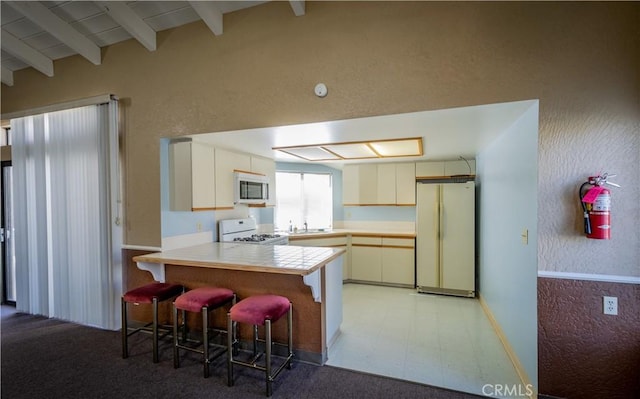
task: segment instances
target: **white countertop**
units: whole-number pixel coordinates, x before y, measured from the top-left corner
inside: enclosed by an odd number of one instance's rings
[[[339,248],[317,247],[304,247],[292,245],[264,245],[241,243],[226,243],[214,242],[205,244],[148,254],[134,257],[133,260],[139,263],[150,263],[224,269],[300,275],[304,276],[314,272],[342,254],[346,250]]]
[[[375,236],[401,238],[415,238],[416,234],[414,231],[383,231],[371,229],[331,229],[333,230],[319,231],[311,231],[307,232],[301,231],[294,233],[283,233],[288,235],[289,239],[293,241],[310,237],[317,238],[337,236],[353,235],[358,236]]]

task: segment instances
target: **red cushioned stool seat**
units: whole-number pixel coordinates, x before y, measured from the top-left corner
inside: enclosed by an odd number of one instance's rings
[[[134,289],[129,291],[123,295],[123,299],[127,302],[132,303],[152,303],[154,297],[160,302],[171,298],[182,293],[183,291],[183,286],[175,284],[155,282]]]
[[[268,294],[252,296],[242,300],[232,307],[227,316],[227,339],[228,386],[232,386],[234,382],[233,373],[233,365],[240,365],[264,371],[266,379],[266,396],[272,396],[272,382],[285,367],[290,369],[293,356],[292,323],[292,305],[288,298],[281,296]],[[249,361],[242,361],[234,358],[238,343],[231,334],[235,329],[237,323],[249,324],[253,326],[253,358]],[[287,333],[288,339],[286,344],[272,341],[271,324],[287,314]],[[272,373],[272,345],[286,346],[288,351],[284,360]],[[258,352],[258,342],[264,342],[264,363],[257,363],[262,354]],[[264,326],[265,339],[258,339],[258,326]]]
[[[122,358],[128,358],[128,337],[139,332],[152,333],[152,341],[153,363],[159,362],[158,350],[159,330],[169,333],[170,329],[160,326],[158,322],[158,303],[168,300],[182,293],[184,289],[182,285],[176,284],[157,282],[153,282],[126,292],[121,298],[122,316]],[[141,327],[133,328],[128,326],[127,307],[128,302],[135,305],[144,304],[152,304],[152,321]]]
[[[255,325],[264,325],[266,320],[276,321],[289,311],[290,303],[288,299],[284,297],[275,295],[256,295],[243,300],[235,306],[231,308],[231,319],[237,322]]]
[[[209,365],[211,360],[225,352],[227,348],[224,344],[214,345],[221,349],[210,357],[210,347],[211,345],[209,333],[212,330],[223,334],[227,333],[226,329],[217,329],[209,327],[209,312],[228,304],[231,306],[235,304],[236,300],[236,296],[232,290],[226,288],[212,287],[200,287],[186,292],[176,298],[173,304],[173,318],[174,322],[173,326],[174,334],[174,368],[180,367],[180,355],[179,350],[181,349],[202,354],[204,358],[204,376],[206,379],[209,375]],[[186,312],[194,312],[202,314],[202,341],[188,340],[186,336]],[[183,328],[184,326],[182,343],[178,339],[178,310],[182,310]]]

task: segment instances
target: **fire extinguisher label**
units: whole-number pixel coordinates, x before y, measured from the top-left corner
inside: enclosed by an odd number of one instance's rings
[[[611,199],[610,195],[606,194],[602,194],[597,197],[595,202],[593,204],[593,211],[597,211],[606,212],[610,211]]]
[[[604,188],[600,186],[593,186],[593,187],[589,189],[582,199],[582,202],[592,204],[594,203]]]

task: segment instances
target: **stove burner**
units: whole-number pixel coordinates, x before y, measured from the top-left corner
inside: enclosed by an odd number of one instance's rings
[[[281,236],[278,234],[253,234],[253,235],[245,237],[240,237],[234,238],[234,242],[235,241],[256,242],[265,241],[269,239],[278,238]]]

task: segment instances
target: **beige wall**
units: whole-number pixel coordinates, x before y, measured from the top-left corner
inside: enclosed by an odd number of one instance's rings
[[[96,66],[77,56],[54,62],[55,77],[49,78],[31,69],[14,72],[14,87],[2,86],[2,113],[25,109],[106,93],[116,94],[125,105],[126,210],[126,244],[160,246],[159,138],[188,134],[397,113],[527,99],[540,99],[539,186],[539,269],[544,270],[640,276],[640,207],[640,105],[639,3],[547,3],[331,2],[307,3],[306,16],[295,18],[287,2],[275,2],[224,16],[224,35],[215,37],[201,22],[158,33],[158,50],[150,53],[134,40],[104,48],[102,65]],[[601,171],[616,172],[623,189],[613,189],[613,239],[604,243],[580,237],[580,209],[576,191],[585,177]],[[312,88],[320,80],[329,86],[329,97],[317,99]]]

